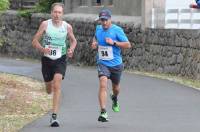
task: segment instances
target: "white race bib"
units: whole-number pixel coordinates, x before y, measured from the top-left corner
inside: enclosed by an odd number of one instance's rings
[[[99,59],[104,60],[112,60],[113,58],[113,48],[110,46],[98,46],[98,49]]]
[[[50,48],[51,52],[49,54],[45,54],[43,55],[53,60],[60,58],[62,56],[61,52],[62,52],[61,48],[62,50],[61,46],[55,46],[49,45],[45,45],[45,48]]]

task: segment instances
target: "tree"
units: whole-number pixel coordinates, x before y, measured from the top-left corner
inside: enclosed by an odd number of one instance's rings
[[[40,0],[37,6],[36,7],[37,12],[41,12],[50,13],[51,9],[51,5],[56,2],[63,2],[63,0]]]
[[[0,12],[8,9],[10,4],[9,1],[10,0],[0,0]]]

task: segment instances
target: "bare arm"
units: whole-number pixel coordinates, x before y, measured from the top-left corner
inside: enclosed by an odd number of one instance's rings
[[[95,37],[93,37],[92,44],[91,45],[92,49],[96,49],[97,47],[97,41]]]
[[[125,42],[122,42],[114,41],[110,38],[106,38],[106,42],[111,45],[114,45],[124,49],[131,48],[131,45],[129,41]]]
[[[32,46],[37,49],[42,53],[48,53],[49,51],[49,50],[42,47],[39,41],[41,38],[47,26],[47,21],[43,21],[40,26],[38,30],[34,36],[32,42]]]
[[[119,42],[115,41],[115,45],[121,48],[126,49],[131,48],[131,45],[129,41],[127,42]],[[113,44],[114,44],[114,43],[113,42]]]
[[[76,38],[75,38],[72,27],[69,23],[67,27],[69,42],[70,40],[70,48],[68,50],[68,56],[71,57],[73,56],[74,50],[76,48],[77,42]]]

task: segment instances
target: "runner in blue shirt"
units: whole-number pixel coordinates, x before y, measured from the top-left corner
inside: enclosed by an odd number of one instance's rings
[[[94,49],[98,48],[97,61],[97,67],[99,79],[99,101],[101,112],[98,121],[105,122],[109,121],[108,120],[108,115],[106,111],[107,87],[108,79],[110,79],[112,83],[112,87],[113,93],[111,94],[112,104],[112,108],[114,112],[119,112],[120,108],[118,100],[118,96],[120,89],[119,83],[123,68],[123,64],[121,54],[121,49],[131,48],[131,45],[129,41],[122,28],[114,24],[112,24],[111,19],[111,14],[110,10],[106,9],[103,9],[99,14],[99,19],[101,23],[101,24],[96,27],[95,37],[93,38],[92,47]]]
[[[200,0],[196,0],[196,2],[199,8],[200,8]]]
[[[200,8],[200,0],[196,0],[196,4],[190,4],[190,8]]]

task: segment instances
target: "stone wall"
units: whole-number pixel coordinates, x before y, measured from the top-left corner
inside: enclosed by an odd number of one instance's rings
[[[176,30],[170,29],[166,30],[162,29],[150,29],[146,30],[144,35],[145,37],[145,41],[142,45],[136,44],[135,49],[127,54],[125,55],[131,57],[127,58],[126,58],[125,62],[127,63],[127,68],[139,70],[153,71],[157,71],[157,72],[174,74],[193,78],[200,79],[200,31],[196,30]]]
[[[6,55],[11,56],[15,56],[27,58],[31,57],[32,58],[39,58],[39,56],[37,52],[33,49],[31,44],[32,38],[35,33],[39,23],[40,23],[40,21],[44,20],[44,16],[40,18],[32,18],[34,19],[20,17],[15,11],[10,11],[0,16],[0,53]]]
[[[36,3],[37,2],[39,1],[37,0],[9,0],[10,2],[10,9],[21,9],[32,8]]]
[[[146,71],[155,71],[157,72],[174,74],[182,76],[186,76],[190,78],[196,79],[200,79],[200,31],[196,30],[176,30],[170,29],[166,30],[162,29],[149,29],[142,31],[140,25],[133,23],[124,23],[116,22],[116,24],[122,26],[130,41],[132,45],[132,48],[127,50],[123,50],[123,56],[126,69]],[[10,11],[0,17],[0,53],[5,55],[22,57],[29,58],[35,58],[39,59],[41,57],[36,50],[32,48],[31,43],[32,38],[42,20],[49,18],[49,15],[41,14],[35,14],[30,18],[25,18],[19,17],[16,13]],[[78,45],[75,51],[75,55],[72,62],[74,63],[86,65],[95,65],[95,58],[96,50],[92,50],[90,47],[90,43],[94,34],[96,24],[93,18],[70,17],[68,16],[63,19],[69,22],[73,27],[75,36],[78,41]]]

